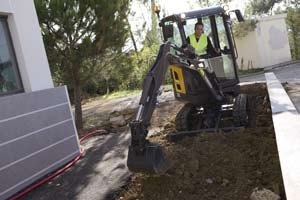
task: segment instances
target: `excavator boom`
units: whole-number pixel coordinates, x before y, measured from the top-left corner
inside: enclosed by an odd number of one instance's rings
[[[127,165],[130,170],[134,172],[159,173],[163,173],[169,168],[169,164],[165,157],[164,153],[159,145],[151,143],[146,139],[148,132],[147,128],[150,124],[150,121],[157,102],[157,98],[159,91],[161,85],[164,78],[169,65],[169,61],[170,43],[168,42],[161,45],[158,55],[155,62],[150,69],[144,81],[143,90],[139,104],[139,108],[137,114],[136,119],[130,123],[132,137],[131,142],[128,153]]]

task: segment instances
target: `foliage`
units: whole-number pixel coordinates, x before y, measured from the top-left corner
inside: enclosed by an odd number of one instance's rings
[[[279,14],[283,13],[287,13],[287,17],[286,20],[289,34],[289,38],[292,56],[293,59],[300,59],[300,41],[300,11],[298,7],[299,2],[297,0],[294,0],[290,1],[284,2],[285,6],[287,9],[285,10],[280,7],[273,13]],[[254,0],[250,2],[249,6],[247,6],[246,10],[246,14],[249,15],[267,13],[271,11],[272,11],[273,7],[276,3],[279,3],[283,1],[281,0],[265,0],[267,1],[259,0]]]
[[[271,9],[272,11],[272,9],[275,4],[275,3],[279,3],[283,0],[252,0],[250,3],[252,10],[252,14],[257,14],[268,13]]]
[[[287,11],[287,16],[286,20],[289,32],[289,38],[291,50],[292,55],[293,59],[300,59],[300,8],[296,8],[298,7],[294,8],[288,8]]]
[[[99,62],[96,64],[98,69],[101,73],[96,74],[87,81],[82,90],[90,95],[94,95],[99,94],[101,95],[109,93],[116,90],[121,89],[120,86],[122,84],[122,80],[126,80],[130,74],[132,69],[132,62],[131,53],[126,53],[120,52],[122,53],[107,53],[102,59],[98,59]]]
[[[251,68],[253,69],[243,70],[238,70],[238,75],[240,76],[252,74],[260,72],[263,72],[264,69],[262,68]]]
[[[115,54],[120,53],[125,41],[128,36],[128,26],[124,18],[127,16],[129,0],[35,0],[36,8],[51,69],[53,75],[58,84],[67,84],[70,89],[74,91],[75,115],[76,124],[78,129],[82,128],[81,94],[82,86],[102,71],[99,68],[99,63],[102,63],[107,54]]]
[[[144,45],[144,46],[141,50],[138,55],[134,55],[133,66],[132,72],[128,78],[123,84],[123,88],[130,89],[141,89],[142,87],[143,81],[151,65],[153,64],[158,52],[156,49],[159,47],[154,44],[155,45],[148,46]],[[146,43],[148,42],[143,42]]]
[[[141,90],[135,89],[133,90],[125,90],[114,92],[110,94],[104,96],[105,99],[115,99],[123,97],[126,97],[134,94],[141,93]]]
[[[143,80],[147,73],[150,66],[154,61],[156,57],[157,53],[149,47],[144,46],[144,48],[139,51],[138,55],[132,51],[126,53],[115,55],[118,58],[112,59],[112,57],[106,58],[107,62],[100,64],[103,65],[107,65],[104,69],[100,76],[96,76],[90,79],[89,83],[83,88],[90,96],[94,96],[96,94],[104,95],[121,90],[127,90],[140,89],[142,88]]]
[[[160,44],[161,44],[160,33],[158,25],[158,20],[156,15],[152,10],[155,4],[154,0],[150,0],[151,23],[151,28],[146,33],[145,40],[141,43],[143,44],[143,48],[136,54],[132,54],[131,56],[132,60],[132,69],[131,74],[127,77],[128,78],[123,80],[123,82],[121,86],[122,89],[141,89],[143,84],[144,78],[148,72],[148,70],[155,60],[157,55]]]
[[[254,31],[256,27],[257,21],[258,20],[246,20],[243,22],[238,23],[233,26],[233,33],[236,38],[241,38],[245,37],[248,33]]]
[[[145,75],[146,75],[150,66],[154,61],[156,57],[160,43],[157,17],[153,11],[152,17],[152,24],[151,29],[147,31],[144,41],[142,42],[143,46],[142,50],[137,51],[137,49],[130,51],[126,53],[122,52],[113,54],[108,54],[103,58],[102,58],[100,63],[97,63],[99,69],[101,69],[101,74],[91,77],[88,81],[83,88],[84,93],[85,91],[87,97],[98,95],[103,95],[120,90],[126,90],[141,89]],[[154,4],[153,0],[149,3]],[[131,37],[131,41],[135,39]],[[124,18],[127,20],[129,18]]]
[[[233,0],[198,0],[201,6],[210,7],[210,6],[221,5],[228,3]]]

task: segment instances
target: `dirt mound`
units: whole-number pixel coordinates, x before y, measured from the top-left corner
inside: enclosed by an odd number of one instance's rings
[[[128,200],[138,199],[157,200],[165,199],[180,200],[206,200],[225,199],[232,200],[249,199],[253,189],[262,187],[271,190],[280,195],[284,198],[284,194],[283,185],[276,143],[272,121],[271,111],[265,84],[254,84],[242,86],[242,91],[251,95],[251,114],[252,128],[232,132],[216,133],[204,133],[195,137],[186,138],[179,142],[175,143],[171,143],[166,139],[166,135],[175,131],[174,119],[175,115],[159,134],[150,138],[151,141],[159,143],[165,148],[165,152],[168,158],[172,163],[171,169],[165,175],[150,175],[138,174],[134,175],[129,185],[117,199]]]

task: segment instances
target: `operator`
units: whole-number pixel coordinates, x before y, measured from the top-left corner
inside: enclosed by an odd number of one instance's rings
[[[7,74],[7,70],[11,67],[11,61],[7,61],[5,62],[0,62],[0,94],[2,93],[11,91],[16,89],[16,88],[13,82],[11,81],[6,80],[5,76],[2,74],[6,73],[4,72],[5,70]]]
[[[195,33],[192,34],[187,37],[187,39],[186,39],[188,44],[192,44],[190,45],[195,49],[195,53],[199,56],[205,57],[206,56],[211,56],[216,57],[214,56],[218,56],[221,54],[216,50],[214,49],[211,42],[209,38],[203,31],[203,24],[200,22],[199,22],[195,24]]]
[[[0,71],[0,93],[7,92],[7,88],[6,85],[7,87],[5,79],[2,75]]]

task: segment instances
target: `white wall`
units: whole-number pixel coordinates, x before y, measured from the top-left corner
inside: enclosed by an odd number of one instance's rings
[[[1,0],[0,9],[0,14],[8,17],[7,19],[16,55],[21,77],[23,85],[25,92],[35,91],[49,88],[53,88],[53,83],[45,50],[36,13],[33,0]]]
[[[240,39],[236,39],[236,44],[238,52],[238,64],[240,69],[246,70],[249,68],[255,68],[261,65],[260,56],[258,51],[257,50],[257,45],[256,47],[257,42],[257,38],[255,32],[250,32],[244,37]],[[242,66],[241,61],[243,58],[243,64]]]
[[[260,19],[256,30],[258,41],[258,49],[260,54],[263,58],[261,64],[263,66],[267,66],[289,61],[291,60],[291,56],[287,30],[286,26],[285,21],[286,14],[281,14]]]
[[[12,9],[11,4],[9,0],[1,0],[0,9],[0,14],[3,15],[7,15],[8,13],[12,13]]]
[[[242,57],[244,60],[244,69],[247,69],[247,63],[252,61],[254,68],[259,68],[268,66],[292,60],[291,59],[291,56],[287,30],[285,20],[286,14],[264,17],[259,19],[255,30],[244,37],[236,40],[237,48],[239,53],[239,57],[238,62],[240,65]]]

